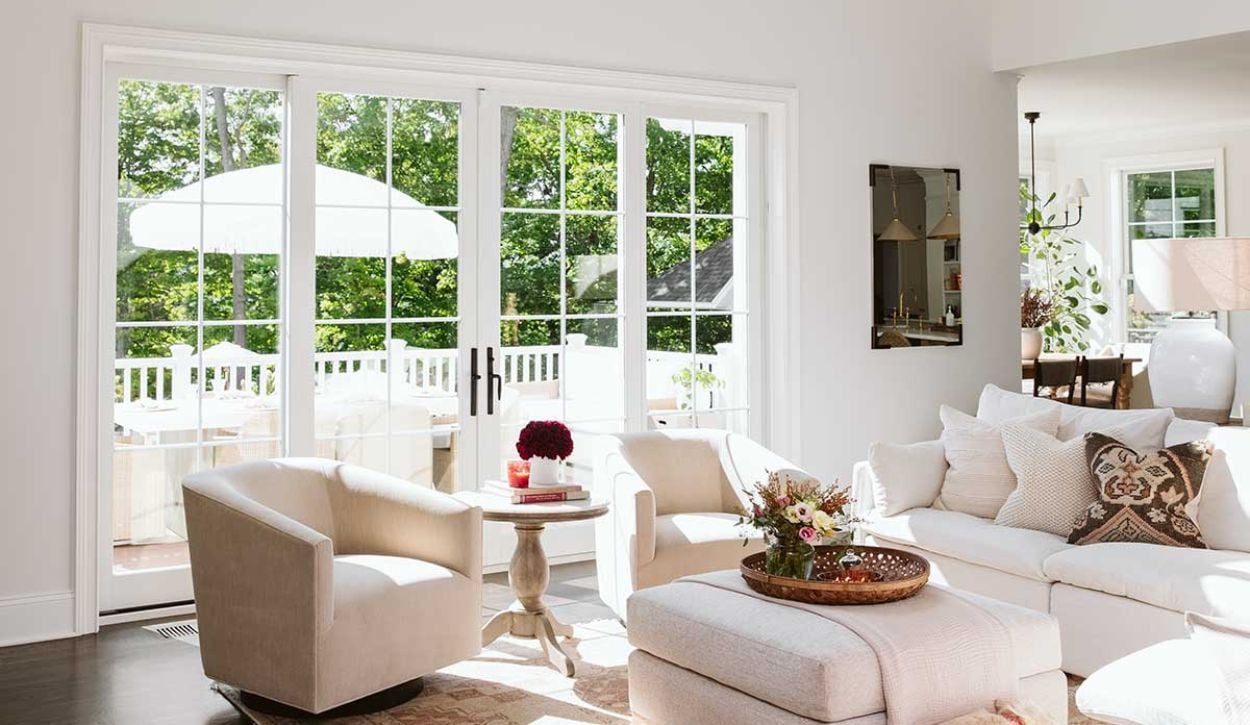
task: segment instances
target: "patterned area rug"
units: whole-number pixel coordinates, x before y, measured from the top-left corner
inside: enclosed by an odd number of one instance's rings
[[[576,660],[577,678],[565,678],[548,665],[535,641],[504,636],[476,657],[425,677],[423,694],[396,708],[368,715],[303,721],[256,712],[242,704],[237,690],[218,684],[218,691],[257,725],[301,725],[306,722],[321,725],[478,725],[508,725],[574,723],[632,723],[629,712],[626,662],[630,649],[622,626],[614,621],[598,621],[574,626],[574,636],[566,648]],[[1081,679],[1069,677],[1069,725],[1094,725],[1098,722],[1081,716],[1072,704],[1072,696]]]
[[[391,710],[360,716],[306,721],[326,725],[429,725],[474,724],[505,725],[573,723],[630,723],[626,662],[630,648],[620,624],[614,621],[598,621],[574,626],[574,636],[565,646],[576,661],[577,678],[566,678],[548,665],[536,641],[509,637],[501,638],[474,658],[425,677],[423,694]],[[301,721],[257,712],[243,705],[237,690],[219,684],[218,691],[257,725],[298,725]]]

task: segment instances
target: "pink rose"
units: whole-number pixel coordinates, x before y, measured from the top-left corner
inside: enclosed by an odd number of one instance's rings
[[[757,518],[762,517],[764,513],[762,509],[759,504],[753,504],[753,515]]]
[[[790,500],[788,496],[783,496],[777,499],[777,505],[782,508],[786,507],[790,504]]]
[[[799,529],[799,537],[805,542],[812,543],[819,539],[819,534],[813,527],[805,526]]]

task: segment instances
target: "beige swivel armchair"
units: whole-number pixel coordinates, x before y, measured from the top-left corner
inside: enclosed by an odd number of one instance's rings
[[[737,567],[743,557],[763,549],[763,540],[753,531],[737,526],[745,489],[767,479],[769,471],[796,470],[794,465],[744,436],[720,430],[690,429],[602,436],[597,442],[594,471],[594,496],[611,502],[610,513],[596,520],[596,552],[600,598],[624,620],[627,598],[635,591],[669,582],[686,575]],[[744,547],[743,534],[751,534]]]
[[[415,679],[480,652],[482,511],[446,495],[361,467],[319,459],[278,459],[218,468],[188,477],[183,485],[204,674],[259,696],[316,714]]]

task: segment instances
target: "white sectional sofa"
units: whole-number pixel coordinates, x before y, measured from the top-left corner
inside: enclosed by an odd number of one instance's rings
[[[1050,613],[1060,621],[1064,671],[1085,677],[1111,661],[1161,641],[1185,637],[1184,611],[1220,617],[1250,620],[1250,428],[1220,428],[1171,417],[1171,411],[1155,411],[1146,415],[1168,415],[1165,438],[1158,447],[1209,437],[1217,449],[1207,470],[1197,508],[1197,521],[1212,549],[1204,550],[1135,543],[1105,543],[1077,546],[1052,533],[996,525],[992,520],[932,507],[913,508],[888,516],[882,515],[873,490],[881,484],[871,464],[862,461],[854,468],[853,489],[867,542],[913,551],[931,560],[933,581]],[[994,423],[1058,404],[987,386],[981,397],[977,417]],[[1143,416],[1143,411],[1105,411],[1064,406],[1059,435],[1068,438],[1105,426],[1110,417]],[[939,479],[944,471],[931,470],[922,474]]]

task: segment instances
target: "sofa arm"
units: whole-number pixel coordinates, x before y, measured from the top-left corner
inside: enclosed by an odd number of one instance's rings
[[[226,637],[230,641],[205,643],[206,656],[241,647],[300,656],[289,646],[312,646],[319,634],[328,630],[333,621],[333,542],[329,537],[241,494],[212,471],[189,477],[183,484],[188,540],[197,613],[205,631]]]
[[[874,488],[877,484],[871,466],[868,461],[860,461],[854,464],[852,475],[851,489],[850,493],[854,501],[852,505],[852,512],[856,517],[866,520],[870,518],[875,508]]]
[[[449,568],[476,582],[482,579],[482,510],[453,497],[379,472],[353,465],[339,464],[329,470],[335,521],[335,537],[340,553],[361,553],[400,556],[423,560]]]

